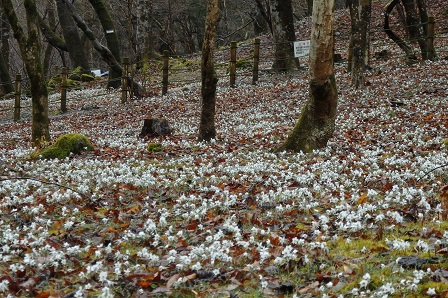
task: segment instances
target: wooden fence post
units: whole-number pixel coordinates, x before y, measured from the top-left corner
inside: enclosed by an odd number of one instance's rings
[[[67,111],[66,103],[67,97],[67,80],[68,70],[66,67],[62,67],[61,74],[61,112],[64,113]]]
[[[426,39],[428,52],[427,53],[427,59],[430,60],[434,60],[435,56],[434,47],[434,34],[435,20],[433,16],[429,16],[431,17],[428,17],[427,32],[427,37]]]
[[[162,88],[162,96],[167,94],[168,88],[168,79],[169,61],[169,52],[168,50],[164,50],[163,55],[163,65]]]
[[[230,86],[233,87],[235,86],[236,76],[236,68],[237,56],[236,58],[237,43],[234,41],[231,42],[230,53],[230,63],[229,67],[230,77]]]
[[[260,54],[259,56],[260,46],[260,40],[261,39],[257,38],[254,40],[254,44],[253,63],[253,72],[252,85],[256,85],[258,81],[259,62]]]
[[[17,76],[16,74],[15,85],[15,95],[14,114],[14,121],[17,122],[20,120],[21,108],[20,104],[21,94],[21,76],[19,73]]]
[[[129,58],[125,57],[124,56],[122,63],[122,75],[121,86],[122,90],[121,103],[125,103],[127,102],[128,86],[128,72]]]

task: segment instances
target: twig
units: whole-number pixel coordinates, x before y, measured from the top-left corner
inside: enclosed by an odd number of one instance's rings
[[[423,178],[432,172],[436,170],[441,168],[446,167],[448,166],[448,164],[444,164],[439,166],[438,166],[434,168],[427,172],[425,172],[425,174],[418,179],[417,178],[416,183],[420,181]]]

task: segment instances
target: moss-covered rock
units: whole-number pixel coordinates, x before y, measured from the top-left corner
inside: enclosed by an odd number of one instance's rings
[[[158,143],[151,143],[153,142],[149,143],[148,144],[147,148],[148,152],[159,152],[163,150],[163,148],[162,144]]]
[[[43,159],[50,159],[57,158],[62,159],[68,157],[71,153],[75,154],[79,154],[83,151],[92,151],[93,147],[90,141],[84,136],[80,134],[66,134],[61,136],[56,140],[54,144],[42,149],[35,152],[31,155],[31,158],[36,159],[38,158]]]

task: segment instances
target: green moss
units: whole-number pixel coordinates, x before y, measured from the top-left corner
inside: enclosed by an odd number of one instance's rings
[[[236,68],[240,68],[238,69],[245,68],[251,68],[253,64],[251,59],[242,58],[242,59],[237,60],[236,63]]]
[[[78,154],[84,151],[92,151],[93,147],[89,140],[84,136],[80,134],[66,134],[59,137],[54,144],[42,149],[32,153],[31,158],[36,159],[36,158],[45,159],[50,159],[57,158],[62,159],[68,157],[71,153]]]
[[[163,146],[159,143],[149,143],[147,147],[147,150],[150,152],[159,152],[163,150]]]
[[[95,77],[91,75],[87,74],[83,74],[85,73],[81,74],[81,81],[84,82],[90,82],[95,80]]]

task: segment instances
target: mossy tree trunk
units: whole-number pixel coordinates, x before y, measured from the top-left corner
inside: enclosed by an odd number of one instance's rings
[[[272,33],[275,44],[275,59],[272,68],[278,71],[287,71],[299,67],[299,60],[294,57],[293,44],[295,40],[295,34],[293,20],[292,0],[273,0],[270,5],[271,13],[270,11],[272,26]]]
[[[362,88],[365,84],[365,70],[369,60],[369,45],[370,37],[369,33],[370,25],[371,8],[372,2],[371,0],[347,0],[351,18],[351,23],[349,55],[350,55],[348,68],[351,72],[352,76],[352,85],[356,88]]]
[[[39,146],[50,139],[48,109],[48,95],[45,77],[41,61],[41,52],[39,23],[35,0],[24,0],[24,4],[26,15],[27,31],[23,29],[16,14],[11,0],[1,0],[1,4],[11,26],[18,43],[22,58],[23,59],[30,83],[32,100],[32,126],[31,143],[35,146]]]
[[[61,27],[63,36],[66,44],[69,56],[74,68],[81,67],[82,71],[86,73],[90,73],[90,68],[88,60],[84,52],[83,48],[76,24],[71,15],[70,11],[62,0],[56,0],[56,4],[58,15],[59,22]]]
[[[310,52],[310,80],[309,84],[310,96],[302,111],[294,128],[285,143],[280,146],[277,151],[287,150],[309,152],[315,149],[325,147],[329,139],[333,134],[335,126],[335,121],[337,106],[337,91],[334,73],[333,60],[333,12],[334,0],[314,0],[312,20],[311,45]]]
[[[114,23],[107,9],[103,0],[89,0],[89,2],[94,9],[100,21],[104,31],[107,45],[108,48],[115,58],[120,64],[121,60],[122,62],[121,55],[120,45],[117,33],[115,29]],[[122,72],[118,72],[114,67],[110,69],[109,77],[108,88],[117,88],[121,86],[121,80]]]
[[[201,75],[202,79],[202,86],[201,90],[202,98],[202,106],[198,141],[209,141],[216,137],[215,118],[216,92],[216,86],[218,81],[214,66],[213,56],[215,45],[216,28],[219,21],[219,0],[207,0],[207,14],[206,18],[204,39],[202,49]]]

